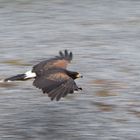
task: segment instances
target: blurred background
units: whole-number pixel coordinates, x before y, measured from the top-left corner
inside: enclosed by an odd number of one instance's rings
[[[54,56],[61,50],[67,49],[73,52],[74,56],[73,62],[68,68],[77,71],[83,74],[84,78],[76,81],[78,85],[82,87],[83,91],[66,97],[58,102],[51,102],[50,99],[39,90],[32,86],[32,80],[24,82],[0,83],[0,139],[3,140],[52,140],[127,140],[140,140],[140,134],[140,75],[140,0],[11,0],[0,0],[0,79],[6,78],[10,76],[30,70],[32,66],[41,61]]]

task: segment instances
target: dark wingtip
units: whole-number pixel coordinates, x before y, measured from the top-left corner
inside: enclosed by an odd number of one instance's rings
[[[63,51],[65,52],[65,57],[68,57],[68,50]]]
[[[61,98],[56,98],[56,101],[59,101],[60,99]]]
[[[70,52],[69,55],[70,60],[72,60],[73,56],[72,52]]]
[[[64,57],[64,53],[63,55],[62,51],[59,51],[59,55],[62,57]]]
[[[59,55],[63,58],[68,59],[66,60],[71,61],[73,57],[73,56],[72,52],[70,52],[66,49],[63,51],[65,52],[59,51]]]

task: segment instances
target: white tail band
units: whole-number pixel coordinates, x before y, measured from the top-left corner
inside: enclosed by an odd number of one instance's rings
[[[31,70],[29,72],[28,70],[25,74],[25,79],[31,78],[35,78],[36,76],[35,72],[34,74]]]

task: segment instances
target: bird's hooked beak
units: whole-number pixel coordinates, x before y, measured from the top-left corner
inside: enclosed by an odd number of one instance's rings
[[[83,78],[83,77],[79,72],[76,77],[79,78]]]

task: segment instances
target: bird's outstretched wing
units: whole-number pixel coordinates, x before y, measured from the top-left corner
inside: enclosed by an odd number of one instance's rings
[[[32,71],[39,75],[45,71],[46,71],[52,68],[61,68],[66,69],[68,64],[71,62],[72,58],[73,57],[72,52],[68,52],[67,50],[64,50],[64,52],[60,51],[59,54],[59,56],[57,56],[48,60],[40,62],[40,63],[34,66]]]
[[[57,71],[59,72],[54,72],[53,74],[53,71],[50,75],[49,73],[41,76],[36,77],[36,78],[33,83],[33,85],[40,89],[42,89],[43,93],[47,93],[48,95],[51,99],[52,100],[57,99],[55,100],[59,101],[61,97],[65,97],[67,94],[71,94],[75,92],[74,91],[79,89],[78,87],[72,78],[71,78],[66,74],[63,72]]]

